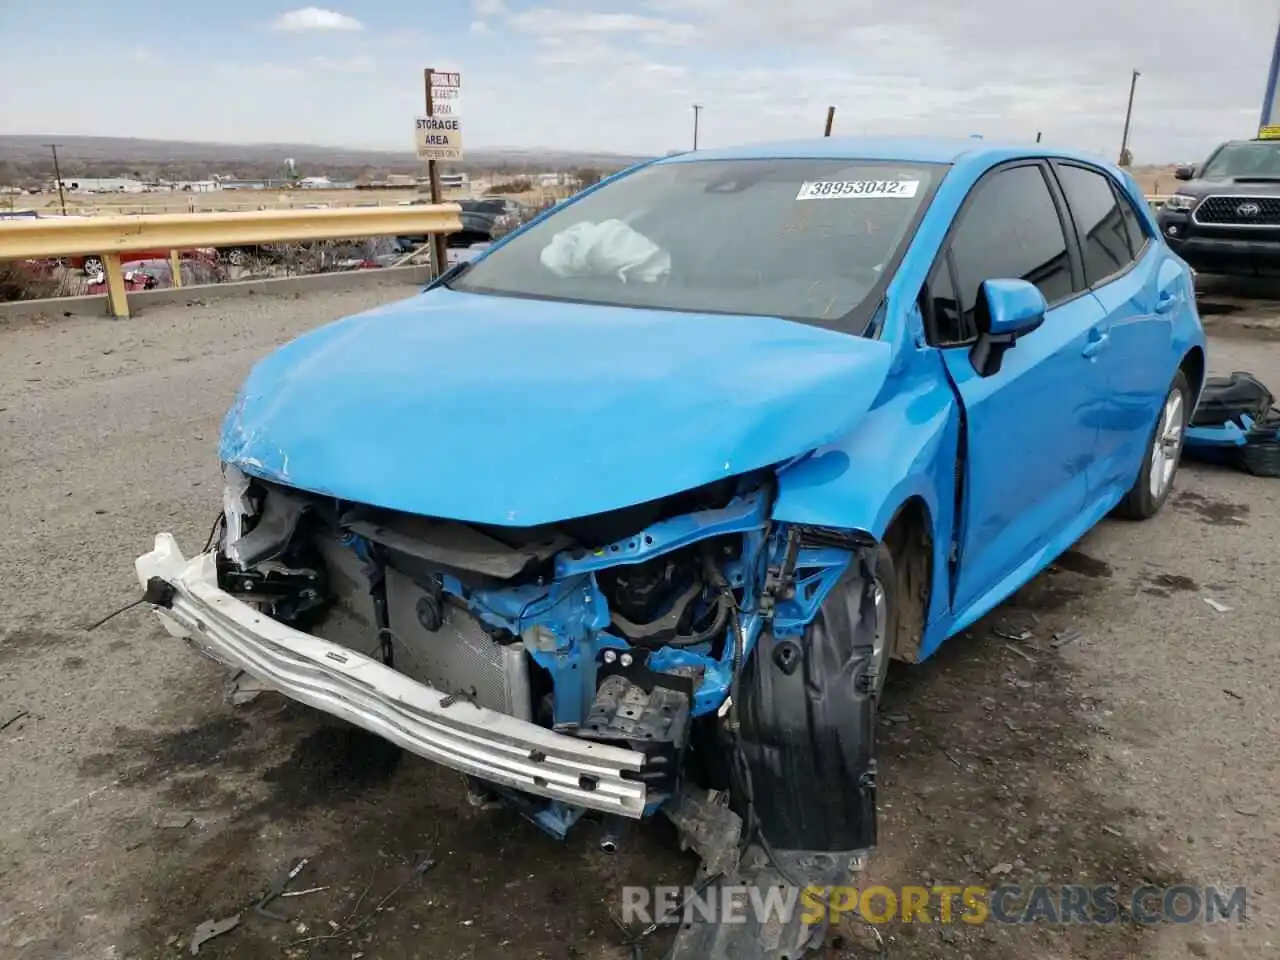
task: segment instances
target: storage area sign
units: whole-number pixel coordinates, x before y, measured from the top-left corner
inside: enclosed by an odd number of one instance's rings
[[[461,122],[460,73],[454,72],[430,71],[429,79],[428,115],[415,118],[415,144],[417,155],[421,160],[436,161],[457,161],[463,159]]]
[[[462,160],[463,155],[461,120],[457,116],[423,116],[415,119],[415,142],[418,158],[425,160],[450,161]]]

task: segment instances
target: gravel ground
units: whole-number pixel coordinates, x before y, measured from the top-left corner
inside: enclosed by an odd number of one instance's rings
[[[131,610],[90,633],[85,625],[137,596],[131,562],[165,528],[191,551],[204,540],[220,494],[214,453],[220,417],[251,362],[274,345],[312,326],[404,294],[396,287],[309,298],[240,300],[153,311],[125,323],[72,319],[0,328],[0,718],[0,955],[18,958],[180,957],[197,923],[243,911],[239,928],[203,946],[201,957],[628,958],[608,917],[622,884],[685,883],[694,866],[661,822],[636,829],[616,856],[598,853],[592,824],[556,844],[511,813],[471,808],[457,777],[274,696],[234,709],[223,701],[223,672],[165,637],[147,613]],[[1280,953],[1280,673],[1273,644],[1280,607],[1280,503],[1275,482],[1187,463],[1168,508],[1151,524],[1105,523],[997,612],[921,667],[894,672],[882,712],[882,842],[868,879],[885,883],[1116,883],[1124,892],[1145,882],[1248,885],[1248,923],[1102,927],[887,925],[881,954],[863,927],[834,931],[827,956],[931,960],[1183,957],[1259,958]],[[1280,389],[1280,303],[1233,299],[1218,288],[1204,298],[1214,370],[1249,369]],[[282,903],[288,923],[246,911],[262,891],[302,856],[312,858],[294,887],[325,889]],[[1049,638],[1073,626],[1082,638],[1055,650]],[[1011,643],[992,631],[1030,630],[1031,640]],[[436,865],[420,876],[414,867],[429,855]],[[359,929],[333,935],[348,916]]]

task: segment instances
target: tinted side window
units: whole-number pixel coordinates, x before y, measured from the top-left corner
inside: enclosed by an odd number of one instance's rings
[[[1076,225],[1081,247],[1086,280],[1091,286],[1123,270],[1131,261],[1130,245],[1120,206],[1108,178],[1099,173],[1077,166],[1059,165],[1056,170]]]
[[[961,288],[958,292],[964,323],[972,326],[980,287],[986,279],[1025,279],[1038,287],[1050,305],[1062,301],[1074,292],[1066,240],[1055,204],[1039,166],[1023,166],[997,172],[982,183],[966,208],[950,245]]]
[[[1140,256],[1148,241],[1148,236],[1142,219],[1138,213],[1129,197],[1117,188],[1115,191],[1120,208],[1131,253],[1135,260]]]

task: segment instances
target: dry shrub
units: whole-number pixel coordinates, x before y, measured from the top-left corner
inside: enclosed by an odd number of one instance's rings
[[[49,298],[59,296],[61,284],[56,276],[31,267],[26,263],[0,263],[0,302]]]

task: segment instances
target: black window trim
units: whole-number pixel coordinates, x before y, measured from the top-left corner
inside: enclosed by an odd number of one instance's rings
[[[1070,295],[1047,305],[1050,311],[1070,303],[1091,291],[1085,284],[1082,260],[1076,231],[1056,177],[1050,167],[1050,158],[1042,156],[1027,156],[1006,161],[989,168],[970,188],[951,223],[935,257],[926,273],[921,292],[921,300],[927,300],[929,281],[934,275],[940,261],[945,260],[957,298],[961,295],[957,271],[950,251],[955,234],[967,215],[976,197],[988,180],[1003,172],[1031,165],[1039,168],[1046,188],[1053,202],[1064,237],[1071,271],[1073,289]],[[926,312],[922,312],[925,328],[926,342],[936,349],[972,348],[977,336],[962,342],[939,344],[934,342],[933,305],[928,303]]]
[[[1082,251],[1082,239],[1078,233],[1078,228],[1065,197],[1065,191],[1058,180],[1058,171],[1060,167],[1073,167],[1102,177],[1111,188],[1113,198],[1117,204],[1126,203],[1133,209],[1132,202],[1114,178],[1105,170],[1080,161],[1051,159],[1050,163],[1054,180],[1062,194],[1072,226],[1072,231],[1076,236],[1077,249]],[[1138,252],[1130,251],[1130,261],[1122,268],[1101,278],[1087,288],[1087,292],[1091,292],[1121,279],[1133,270],[1151,249],[1152,239],[1140,214],[1133,210],[1143,235],[1144,243]]]
[[[1151,249],[1154,239],[1146,220],[1122,186],[1113,179],[1108,178],[1119,203],[1126,205],[1133,215],[1143,239],[1143,243],[1138,250],[1131,252],[1135,263],[1143,259]]]
[[[963,341],[954,341],[943,344],[937,343],[937,313],[934,298],[930,296],[933,278],[941,273],[945,273],[958,307],[958,276],[948,243],[930,267],[923,283],[918,301],[925,330],[925,337],[927,345],[940,349],[948,349],[954,346],[971,345],[976,342],[977,334]]]

